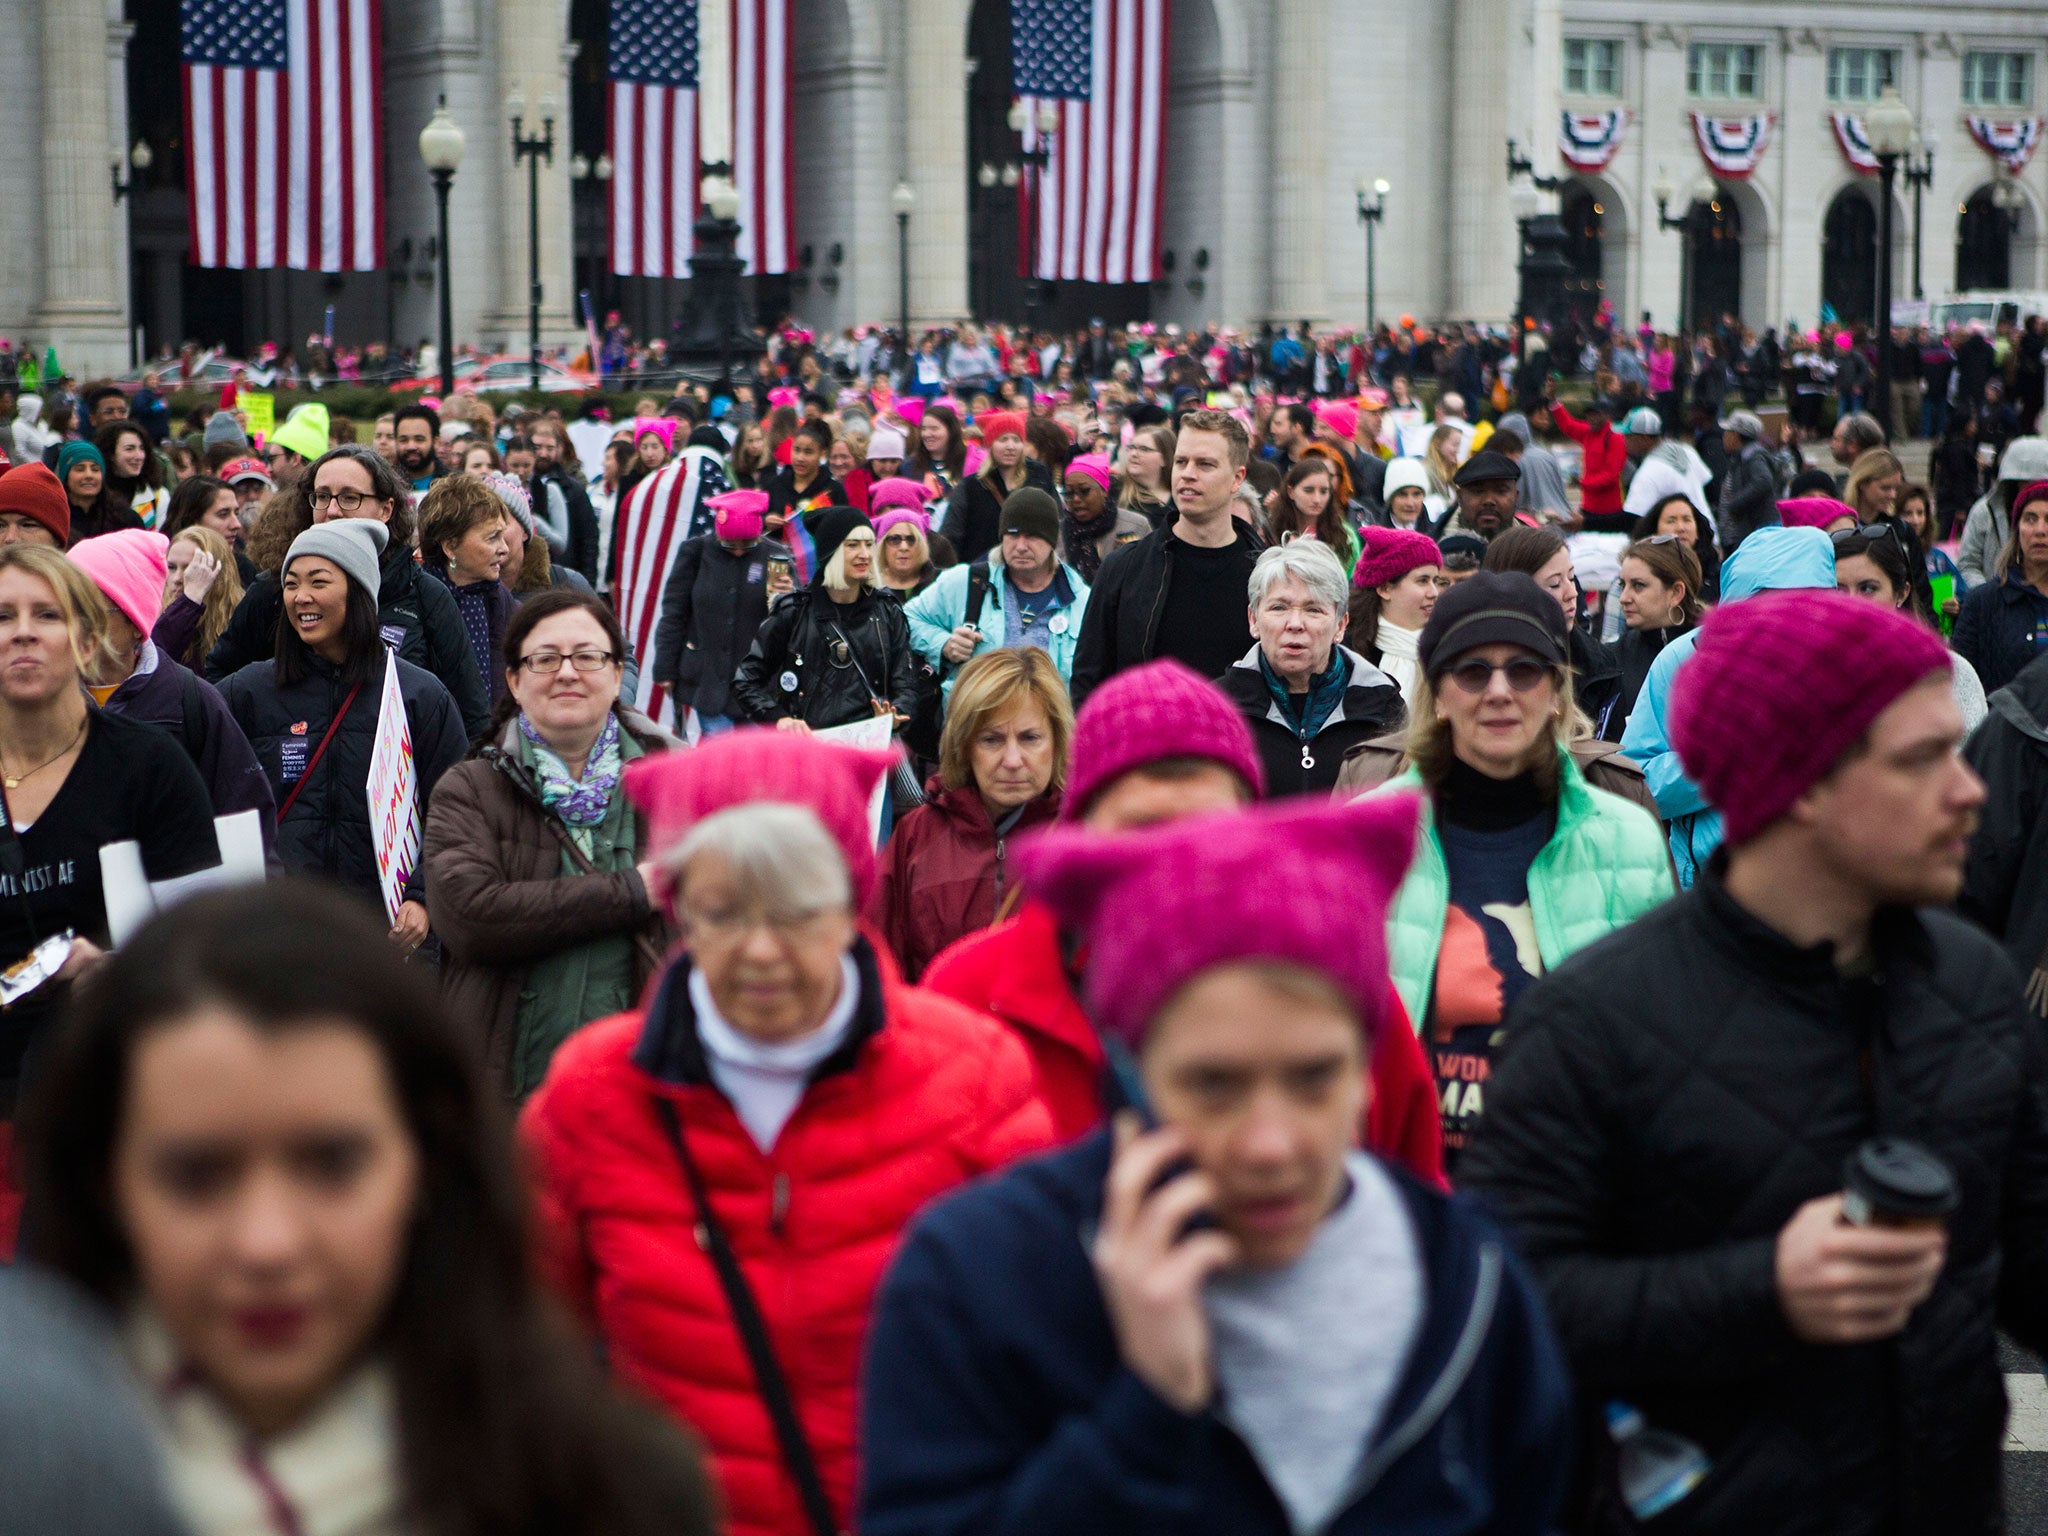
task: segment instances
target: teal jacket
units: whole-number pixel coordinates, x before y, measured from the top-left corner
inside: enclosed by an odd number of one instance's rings
[[[942,657],[943,646],[964,619],[971,564],[963,562],[943,571],[931,585],[904,607],[913,642],[928,663],[946,673],[942,693],[949,699],[958,667],[947,668]],[[1069,683],[1090,588],[1077,571],[1062,562],[1061,567],[1075,595],[1072,602],[1052,615],[1049,654],[1062,680]],[[1004,569],[999,558],[990,562],[990,583],[978,623],[982,637],[973,655],[1002,647],[1006,630]]]
[[[1543,969],[1553,970],[1574,952],[1634,920],[1676,892],[1658,820],[1622,797],[1589,785],[1570,754],[1560,749],[1561,779],[1556,829],[1528,871],[1530,905]],[[1425,794],[1415,856],[1388,912],[1389,971],[1411,1019],[1419,1030],[1428,1013],[1449,901],[1449,877],[1429,798]],[[1392,793],[1423,788],[1419,774],[1412,766],[1373,793]]]
[[[1700,631],[1696,629],[1665,646],[1652,663],[1620,743],[1623,754],[1640,765],[1669,832],[1670,851],[1681,885],[1690,888],[1697,872],[1723,840],[1720,811],[1709,806],[1682,765],[1669,737],[1666,712],[1675,674],[1696,648]],[[1832,540],[1818,529],[1774,526],[1752,532],[1721,568],[1721,600],[1726,605],[1765,590],[1833,589],[1835,582]]]

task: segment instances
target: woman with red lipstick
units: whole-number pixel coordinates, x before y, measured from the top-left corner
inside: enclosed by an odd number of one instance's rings
[[[584,1024],[632,1006],[667,945],[668,931],[654,899],[645,821],[620,789],[624,768],[636,759],[681,745],[650,720],[620,704],[624,636],[608,605],[588,594],[556,590],[533,597],[515,612],[506,630],[500,672],[508,691],[494,731],[440,780],[424,830],[427,908],[444,950],[443,982],[453,1008],[480,1024],[492,1078],[510,1099],[522,1100],[538,1086],[557,1047]]]
[[[653,1415],[612,1395],[530,1279],[515,1157],[467,1040],[428,982],[393,956],[378,927],[346,898],[305,885],[278,884],[194,898],[155,921],[109,961],[54,1051],[30,1112],[34,1255],[119,1313],[125,1356],[141,1384],[174,1501],[193,1536],[266,1531],[384,1536],[472,1536],[519,1531],[564,1536],[709,1536],[715,1520],[698,1457]]]

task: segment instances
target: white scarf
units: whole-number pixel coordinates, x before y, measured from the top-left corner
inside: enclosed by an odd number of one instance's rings
[[[412,1526],[404,1519],[393,1388],[388,1367],[375,1360],[358,1367],[294,1428],[268,1441],[256,1440],[183,1360],[154,1309],[139,1304],[132,1312],[123,1336],[124,1352],[145,1386],[145,1406],[155,1432],[176,1507],[194,1536],[408,1536]]]
[[[839,1048],[849,1034],[860,996],[859,970],[850,955],[843,956],[840,993],[822,1025],[806,1035],[784,1042],[762,1043],[742,1034],[719,1014],[702,971],[693,969],[687,981],[701,1041],[714,1084],[727,1097],[762,1154],[769,1153],[803,1097],[812,1070]]]
[[[1380,652],[1379,668],[1398,684],[1405,705],[1412,710],[1419,678],[1418,644],[1421,631],[1401,628],[1382,619],[1377,628],[1376,644]]]

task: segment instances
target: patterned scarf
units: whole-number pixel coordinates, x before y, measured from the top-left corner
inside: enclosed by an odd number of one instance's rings
[[[1062,508],[1063,536],[1066,558],[1086,583],[1093,584],[1097,577],[1103,557],[1097,541],[1114,531],[1119,508],[1108,504],[1102,514],[1092,520],[1082,520],[1067,505]]]
[[[587,856],[591,851],[593,830],[604,821],[619,783],[622,767],[619,723],[616,714],[608,715],[604,728],[588,755],[583,777],[579,780],[571,775],[562,759],[550,748],[522,712],[519,721],[520,734],[532,758],[544,805],[561,817]]]

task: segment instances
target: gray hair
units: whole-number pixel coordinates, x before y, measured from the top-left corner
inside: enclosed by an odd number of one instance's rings
[[[1249,606],[1258,608],[1275,587],[1291,577],[1301,582],[1313,596],[1329,605],[1339,615],[1347,610],[1349,584],[1341,560],[1328,546],[1316,539],[1296,538],[1287,543],[1266,549],[1258,558],[1248,583]]]
[[[834,908],[850,909],[853,901],[852,883],[841,848],[813,811],[800,805],[762,801],[730,807],[698,822],[659,862],[674,879],[679,897],[687,881],[687,869],[697,856],[710,851],[725,859],[742,894],[772,915],[804,916]]]

